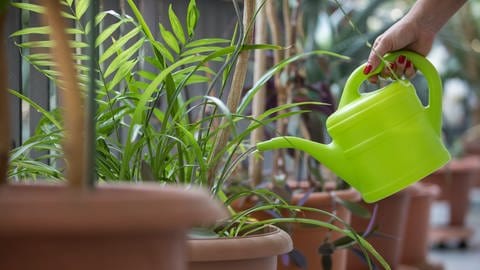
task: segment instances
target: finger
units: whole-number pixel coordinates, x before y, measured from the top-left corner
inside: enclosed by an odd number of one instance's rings
[[[368,81],[373,84],[377,84],[378,80],[379,80],[378,75],[374,75],[370,77],[369,76]]]
[[[380,35],[375,41],[369,56],[368,60],[368,64],[372,65],[371,66],[371,71],[375,70],[380,63],[381,61],[381,57],[383,57],[389,50],[390,52],[389,48],[392,47],[387,44],[391,43],[386,38],[385,40],[384,35]]]
[[[406,60],[405,69],[405,70],[404,74],[406,78],[411,79],[416,75],[416,71],[410,60]]]
[[[401,56],[397,57],[396,62],[395,60],[396,66],[395,71],[398,76],[399,77],[400,77],[404,76],[407,59],[406,58],[404,55],[399,55]]]
[[[380,71],[380,76],[384,78],[388,78],[393,77],[393,76],[392,72],[396,72],[396,63],[394,62],[392,62],[387,65],[390,67],[386,68],[388,67],[383,68],[381,72]]]

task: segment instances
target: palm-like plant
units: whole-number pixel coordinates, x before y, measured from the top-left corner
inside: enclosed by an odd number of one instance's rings
[[[229,151],[228,147],[213,156],[210,150],[219,129],[213,129],[216,118],[225,117],[229,120],[223,124],[235,129],[239,118],[230,113],[221,100],[228,77],[237,56],[244,48],[243,39],[232,45],[225,39],[194,39],[194,33],[199,14],[194,1],[190,1],[185,30],[171,6],[169,10],[171,32],[163,25],[158,26],[163,42],[156,40],[133,1],[127,1],[135,16],[122,15],[113,11],[100,12],[95,23],[102,24],[108,16],[117,21],[105,27],[96,40],[97,47],[102,51],[97,62],[97,107],[96,122],[98,175],[100,179],[149,180],[207,183],[205,171],[210,167],[209,162],[220,162],[220,156]],[[62,178],[61,170],[55,161],[50,166],[40,162],[46,158],[56,160],[62,156],[60,142],[62,126],[58,111],[48,112],[18,92],[11,92],[28,102],[42,113],[44,117],[35,134],[13,153],[10,175],[18,177],[35,175]],[[87,38],[92,25],[83,22],[89,1],[65,1],[64,17],[74,26],[66,31],[73,35],[71,43],[76,53],[78,75],[84,89],[89,80],[87,65]],[[53,44],[48,40],[49,26],[24,28],[11,36],[24,36],[24,40],[33,35],[42,35],[42,40],[16,44],[21,48],[36,49],[40,47],[50,48]],[[32,53],[24,56],[26,60],[53,81],[58,81],[58,73],[53,69],[55,65],[48,53]],[[202,95],[185,100],[186,88],[192,85],[201,85],[206,89]],[[33,4],[15,3],[17,7],[36,13],[44,11],[41,6]],[[47,155],[32,160],[27,154],[33,149],[49,150]],[[209,94],[214,86],[220,88],[220,95],[216,97]],[[219,61],[223,63],[221,70],[213,70],[210,66]],[[206,115],[211,106],[217,113]],[[149,48],[154,55],[144,55]],[[238,145],[244,137],[238,137]]]
[[[290,206],[278,196],[266,190],[248,190],[226,196],[223,190],[224,185],[238,161],[252,151],[246,140],[253,130],[277,120],[305,112],[303,110],[278,113],[303,104],[320,104],[316,102],[307,102],[299,104],[286,104],[270,109],[254,118],[244,114],[252,98],[271,77],[291,62],[315,54],[340,55],[319,51],[297,55],[283,61],[266,72],[243,98],[242,102],[233,108],[222,102],[235,91],[225,91],[239,55],[243,52],[254,49],[280,49],[276,46],[259,44],[251,45],[246,37],[253,24],[248,21],[239,24],[238,30],[231,40],[216,38],[196,39],[195,34],[199,13],[194,0],[189,1],[186,21],[182,24],[171,5],[168,12],[170,27],[161,24],[157,27],[162,41],[155,39],[153,32],[132,0],[126,0],[133,16],[118,13],[114,11],[103,11],[98,14],[94,22],[86,20],[85,15],[90,2],[86,0],[67,0],[61,2],[65,7],[63,14],[73,27],[65,30],[73,36],[70,43],[75,50],[76,67],[79,80],[84,91],[91,78],[89,74],[87,45],[92,23],[100,24],[103,29],[94,42],[100,53],[95,65],[96,83],[96,173],[100,181],[124,180],[133,181],[158,181],[200,185],[208,188],[228,205],[239,197],[254,193],[266,200],[267,204],[235,214],[231,221],[218,232],[224,235],[235,235],[255,232],[265,224],[288,222],[300,222],[340,231],[359,242],[376,257],[381,258],[365,240],[349,229],[343,229],[328,223],[294,217],[258,222],[253,224],[245,223],[252,212],[279,209],[317,211],[335,218],[332,214],[320,210],[297,206]],[[63,124],[59,110],[47,111],[25,96],[12,89],[11,93],[26,101],[42,113],[43,117],[34,135],[23,144],[12,151],[9,174],[10,178],[46,177],[60,180],[64,178],[60,160],[63,155],[61,147]],[[37,48],[52,48],[52,43],[48,38],[49,26],[33,26],[16,31],[12,36],[23,36],[26,41],[31,35],[39,35],[41,39],[19,43],[17,47],[30,49],[33,53],[24,55],[25,59],[54,82],[58,82],[59,76],[50,54],[38,52]],[[41,5],[24,3],[13,3],[16,7],[35,13],[43,13]],[[201,94],[188,97],[188,88],[194,86],[203,89]],[[218,146],[218,138],[226,135],[222,131],[229,129],[231,134],[223,145]],[[47,154],[34,159],[29,153],[34,150],[47,150]],[[241,18],[237,2],[232,3]],[[114,19],[114,23],[106,23],[107,18]],[[246,127],[239,129],[240,123],[246,123]],[[211,168],[221,168],[213,173]]]

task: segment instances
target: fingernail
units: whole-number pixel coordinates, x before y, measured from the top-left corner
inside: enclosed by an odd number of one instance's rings
[[[363,72],[364,75],[366,75],[370,73],[372,69],[372,65],[371,64],[367,64],[364,69]]]
[[[395,69],[396,67],[396,63],[393,62],[389,64],[389,65],[391,69]]]
[[[398,63],[400,64],[404,64],[404,63],[406,59],[407,58],[403,55],[402,55],[398,57]]]
[[[410,68],[412,65],[411,61],[407,60],[405,67],[406,68]]]

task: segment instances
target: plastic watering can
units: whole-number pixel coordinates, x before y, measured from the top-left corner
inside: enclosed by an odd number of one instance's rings
[[[450,156],[441,140],[441,106],[442,86],[440,78],[434,66],[425,58],[413,52],[399,51],[385,56],[386,61],[394,61],[399,55],[405,55],[423,74],[427,81],[429,90],[429,104],[425,108],[421,103],[412,84],[407,80],[401,79],[395,81],[383,88],[366,94],[359,94],[360,85],[369,77],[381,71],[383,63],[373,72],[367,76],[363,74],[364,65],[357,68],[347,80],[337,111],[327,118],[326,127],[333,141],[327,145],[292,136],[278,137],[257,144],[257,150],[262,151],[283,148],[292,148],[305,151],[334,172],[362,194],[364,201],[375,202],[399,191],[437,170],[450,160]]]

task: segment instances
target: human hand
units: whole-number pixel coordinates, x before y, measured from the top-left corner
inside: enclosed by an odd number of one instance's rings
[[[407,15],[381,35],[375,40],[366,65],[363,71],[366,76],[377,68],[381,61],[381,59],[386,53],[404,49],[416,52],[424,56],[430,51],[436,33],[427,30],[421,27],[412,19]],[[412,78],[416,72],[413,65],[411,63],[405,56],[401,55],[394,62],[388,63],[389,67],[385,67],[379,74],[369,77],[369,81],[372,83],[376,83],[380,77],[393,77],[392,70],[396,75],[398,77],[403,77]]]

